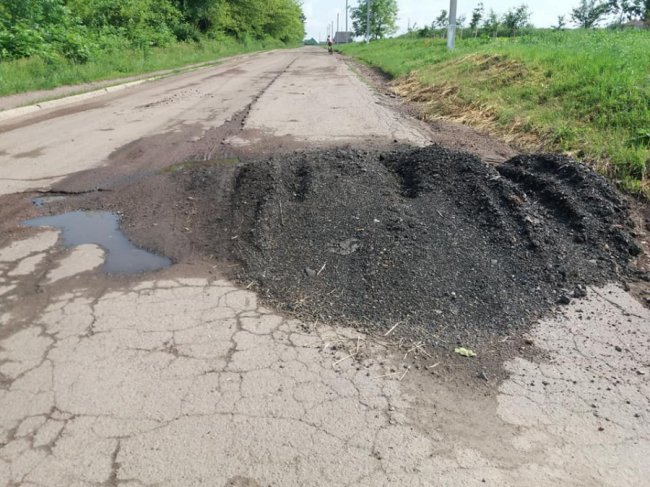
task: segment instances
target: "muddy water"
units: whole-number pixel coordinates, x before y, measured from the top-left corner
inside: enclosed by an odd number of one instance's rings
[[[27,226],[34,227],[54,227],[62,230],[64,245],[70,247],[85,244],[95,244],[100,246],[105,250],[107,255],[102,270],[107,273],[138,273],[152,271],[171,266],[171,260],[165,257],[157,255],[137,247],[130,242],[120,230],[118,216],[109,212],[91,212],[75,211],[59,215],[36,218],[23,223]]]

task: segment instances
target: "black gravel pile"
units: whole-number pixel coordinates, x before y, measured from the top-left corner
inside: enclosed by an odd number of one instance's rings
[[[627,204],[607,182],[587,167],[557,155],[519,156],[495,168],[470,155],[433,146],[421,149],[404,148],[391,153],[337,150],[292,154],[239,165],[232,176],[232,191],[227,202],[209,188],[223,184],[223,170],[218,167],[198,169],[191,174],[188,188],[218,202],[208,213],[209,250],[218,255],[227,255],[240,264],[234,273],[242,283],[251,284],[280,308],[311,320],[356,322],[385,329],[400,321],[400,329],[419,337],[465,337],[497,332],[507,333],[510,327],[526,324],[555,305],[583,295],[586,285],[603,283],[616,278],[632,256],[640,252],[631,238]]]

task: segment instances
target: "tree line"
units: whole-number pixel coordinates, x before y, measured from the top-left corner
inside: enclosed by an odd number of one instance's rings
[[[646,25],[650,24],[650,0],[580,0],[579,4],[569,12],[569,20],[575,25],[582,28],[592,28],[608,18],[613,20],[612,25],[616,26],[631,21],[645,21]],[[486,10],[484,3],[480,2],[473,10],[470,16],[460,14],[457,19],[457,27],[461,36],[468,30],[474,36],[515,36],[522,31],[534,27],[530,22],[531,9],[525,4],[510,9],[500,15],[493,9]],[[369,32],[371,39],[383,38],[395,33],[397,29],[398,7],[396,0],[371,0],[370,5],[370,22],[368,30],[368,0],[359,0],[358,6],[352,9],[353,29],[356,37],[363,37]],[[437,34],[446,35],[449,19],[448,11],[443,9],[430,25],[419,27],[415,24],[409,27],[410,33],[423,37],[432,37]],[[566,15],[559,15],[557,24],[553,29],[564,29],[568,23]]]
[[[145,49],[164,46],[181,41],[198,41],[206,37],[216,39],[229,37],[241,41],[273,39],[288,43],[300,42],[304,36],[304,18],[300,0],[0,0],[0,60],[34,56],[40,56],[52,60],[64,58],[77,62],[85,62],[97,51],[127,48]]]
[[[580,4],[572,10],[570,15],[573,22],[580,27],[585,28],[591,28],[595,27],[607,17],[614,18],[613,26],[621,25],[626,22],[635,21],[643,21],[647,24],[650,24],[650,0],[581,0]],[[564,21],[564,16],[558,16],[558,26],[563,26]]]

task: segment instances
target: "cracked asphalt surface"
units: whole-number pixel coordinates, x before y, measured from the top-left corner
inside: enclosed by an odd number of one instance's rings
[[[133,141],[158,134],[180,133],[191,141],[245,109],[243,129],[225,143],[249,149],[289,137],[294,147],[338,144],[427,143],[440,135],[395,111],[351,73],[340,58],[309,49],[260,55],[142,86],[77,107],[0,123],[0,189],[3,219],[0,240],[0,485],[125,485],[218,485],[241,486],[292,485],[643,485],[650,474],[650,384],[650,312],[616,283],[594,289],[533,326],[525,340],[538,349],[521,348],[517,357],[502,364],[511,375],[503,381],[462,376],[462,357],[431,363],[424,354],[416,367],[409,359],[417,350],[348,327],[301,322],[265,308],[252,292],[229,283],[199,257],[193,255],[160,272],[130,276],[102,275],[103,250],[93,245],[64,248],[57,230],[22,228],[18,222],[37,213],[21,190],[47,190],[83,169],[109,170],[114,151],[142,150]],[[196,81],[201,93],[175,96]],[[346,129],[338,124],[348,110],[354,115]],[[149,104],[146,118],[135,107]]]

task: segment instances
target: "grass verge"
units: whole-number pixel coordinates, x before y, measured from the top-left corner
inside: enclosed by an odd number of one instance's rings
[[[600,172],[614,180],[623,188],[637,195],[650,196],[650,31],[581,30],[560,32],[540,31],[524,37],[509,39],[460,39],[454,52],[448,52],[444,40],[418,39],[394,39],[338,47],[341,51],[380,69],[395,78],[392,85],[396,93],[421,105],[424,119],[446,118],[459,121],[479,128],[525,150],[562,152],[594,165]]]
[[[65,60],[50,61],[37,57],[4,62],[0,62],[0,96],[38,90],[55,88],[61,86],[113,79],[153,72],[161,70],[178,68],[197,63],[212,61],[234,55],[277,48],[286,47],[284,43],[273,40],[243,43],[227,40],[205,40],[199,43],[177,43],[168,47],[142,50],[123,50],[99,53],[86,63],[79,64]]]

